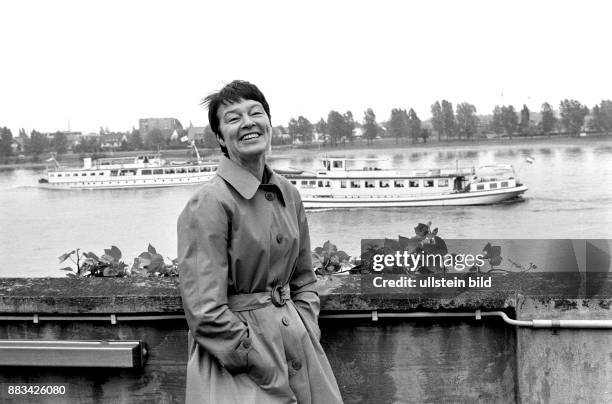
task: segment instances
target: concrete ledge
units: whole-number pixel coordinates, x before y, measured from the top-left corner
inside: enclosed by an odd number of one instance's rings
[[[371,276],[349,275],[331,275],[321,277],[317,285],[322,304],[322,312],[332,312],[382,310],[389,311],[507,309],[516,309],[519,304],[524,305],[524,299],[519,303],[520,298],[527,297],[549,307],[554,311],[562,310],[565,304],[569,311],[579,305],[587,310],[598,307],[605,312],[609,309],[612,295],[612,276],[607,273],[586,274],[582,273],[491,274],[492,288],[465,288],[376,289],[371,286]],[[0,278],[0,314],[40,313],[91,314],[103,313],[183,313],[177,278]],[[477,277],[473,274],[446,275],[465,279]],[[412,275],[416,279],[424,279],[427,275]]]

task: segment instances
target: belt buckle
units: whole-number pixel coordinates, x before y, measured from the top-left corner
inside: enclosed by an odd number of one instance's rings
[[[286,301],[286,300],[282,295],[281,290],[283,286],[279,284],[275,285],[274,285],[270,293],[272,303],[277,307],[281,307],[285,305]]]

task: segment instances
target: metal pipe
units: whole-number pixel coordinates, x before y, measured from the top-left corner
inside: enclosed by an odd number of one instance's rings
[[[483,312],[479,310],[472,312],[414,312],[392,313],[380,313],[375,310],[370,312],[362,313],[330,314],[325,314],[318,317],[322,319],[370,319],[375,322],[380,318],[473,318],[480,320],[484,317],[500,317],[509,325],[524,327],[541,328],[608,329],[612,328],[612,320],[608,319],[597,320],[551,319],[517,320],[509,318],[505,312],[499,311]],[[49,316],[35,314],[31,315],[0,316],[0,321],[31,321],[35,323],[42,321],[106,321],[114,324],[124,321],[148,321],[181,320],[186,318],[183,314],[171,315],[117,315],[113,314],[94,316]]]

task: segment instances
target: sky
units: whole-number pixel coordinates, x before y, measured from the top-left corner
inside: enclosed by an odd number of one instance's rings
[[[610,19],[612,6],[605,1],[392,1],[388,0],[228,1],[30,1],[0,2],[0,126],[8,126],[16,136],[20,127],[47,132],[59,130],[96,131],[102,126],[118,132],[137,127],[139,117],[176,117],[186,126],[207,124],[206,111],[198,104],[203,97],[235,79],[249,80],[262,90],[270,104],[273,125],[286,124],[290,118],[302,115],[314,123],[333,109],[342,112],[349,110],[361,122],[365,108],[373,108],[379,121],[388,120],[392,108],[414,108],[421,119],[430,118],[430,105],[440,99],[474,104],[479,114],[490,114],[495,105],[513,105],[519,111],[523,104],[537,112],[545,101],[557,108],[561,99],[574,98],[591,107],[604,99],[612,99],[612,63]]]

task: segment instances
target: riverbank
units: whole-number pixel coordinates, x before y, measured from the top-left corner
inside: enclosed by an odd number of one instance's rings
[[[540,137],[526,138],[522,137],[490,139],[481,139],[470,141],[449,140],[435,141],[424,143],[413,143],[402,140],[397,144],[394,138],[377,139],[374,143],[369,144],[364,140],[357,140],[352,143],[324,146],[319,144],[276,146],[272,147],[272,156],[284,155],[282,153],[304,153],[308,154],[331,153],[344,153],[348,151],[370,151],[397,149],[404,151],[413,151],[424,152],[430,150],[460,150],[488,146],[503,148],[523,146],[577,146],[595,144],[599,143],[612,145],[612,136],[599,135],[583,137],[569,136]],[[23,169],[43,169],[50,164],[44,161],[48,156],[44,155],[39,162],[28,162],[4,164],[0,164],[0,170]],[[190,158],[191,151],[180,149],[178,150],[163,150],[161,155],[170,160],[184,160]],[[82,165],[81,154],[67,154],[60,157],[60,164],[71,167],[78,167]],[[156,151],[119,151],[103,153],[105,157],[119,157],[132,156],[138,153],[156,153]],[[221,154],[218,148],[212,149],[199,149],[203,159],[219,159]]]

